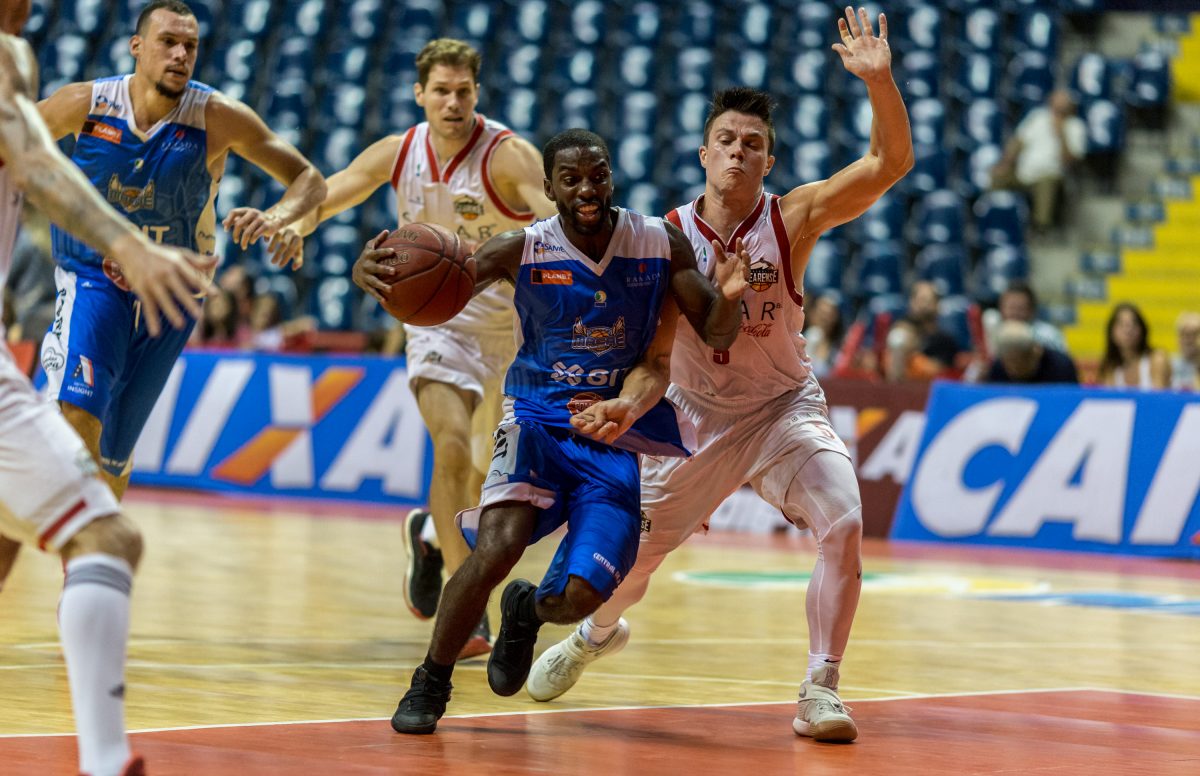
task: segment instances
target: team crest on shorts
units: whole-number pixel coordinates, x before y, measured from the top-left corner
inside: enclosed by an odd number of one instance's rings
[[[766,261],[761,259],[750,265],[749,285],[754,291],[759,292],[765,291],[778,282],[779,273],[778,268]]]
[[[611,327],[600,326],[596,327],[585,326],[581,318],[577,318],[572,330],[572,340],[571,349],[576,350],[584,350],[600,355],[618,349],[625,349],[625,324],[623,316],[618,318],[617,322]]]
[[[647,534],[651,533],[651,521],[647,516],[644,510],[640,514],[640,533]]]
[[[603,397],[596,393],[592,392],[584,392],[575,395],[568,401],[567,406],[568,411],[574,415],[584,411],[593,405],[603,400]]]
[[[455,212],[465,220],[472,221],[482,216],[484,212],[482,204],[473,198],[464,195],[455,200],[454,204]]]

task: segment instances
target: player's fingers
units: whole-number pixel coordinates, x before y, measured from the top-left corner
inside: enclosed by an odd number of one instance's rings
[[[372,274],[381,275],[393,276],[398,273],[398,269],[395,265],[382,263],[382,260],[395,258],[395,253],[394,249],[389,248],[374,251],[364,254],[364,268]]]
[[[372,275],[366,275],[364,278],[364,283],[368,288],[368,290],[377,290],[380,294],[385,293],[390,290],[389,284]]]
[[[852,6],[845,6],[845,16],[848,29],[852,39],[862,36],[862,33],[858,26],[858,23]]]
[[[368,242],[368,246],[373,249],[376,249],[383,242],[387,239],[390,234],[389,230],[385,230],[382,231]]]
[[[184,321],[166,285],[160,282],[154,285],[152,293],[147,295],[152,297],[159,314],[166,318],[169,324],[176,329],[182,328]],[[147,313],[148,318],[157,319],[158,316]]]
[[[846,21],[842,18],[838,18],[838,28],[840,37],[844,43],[849,43],[852,39]]]
[[[850,56],[850,52],[844,45],[840,44],[834,44],[830,47],[844,60]]]
[[[157,337],[160,332],[159,315],[157,306],[151,296],[147,293],[137,293],[138,298],[141,303],[141,316],[146,326],[148,334],[152,337]]]
[[[253,244],[261,238],[268,236],[270,234],[271,224],[263,217],[259,215],[250,229],[248,235],[247,240],[248,244]]]
[[[869,38],[874,37],[874,33],[869,16],[865,7],[860,7],[858,11],[858,15],[863,37]]]
[[[713,250],[713,254],[718,263],[722,263],[727,260],[727,255],[722,244],[721,244],[719,240],[712,240],[711,245]]]
[[[878,19],[879,29],[879,33],[878,37],[886,42],[888,35],[888,29],[886,16],[884,13],[880,13]]]
[[[172,294],[174,298],[192,318],[196,319],[200,318],[202,313],[200,302],[189,287],[189,282],[184,273],[173,273],[169,280]]]

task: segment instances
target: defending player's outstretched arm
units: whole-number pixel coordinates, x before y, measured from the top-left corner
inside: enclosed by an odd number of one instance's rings
[[[676,328],[680,312],[672,296],[668,294],[664,299],[655,336],[641,359],[624,380],[620,394],[617,398],[599,402],[572,416],[571,424],[581,434],[606,444],[611,444],[629,429],[635,421],[656,405],[665,395],[670,379],[670,363]]]
[[[0,33],[0,157],[7,166],[16,186],[47,216],[97,250],[118,259],[131,290],[142,300],[145,311],[144,319],[151,336],[159,332],[159,312],[177,329],[185,324],[180,308],[199,318],[200,306],[194,295],[209,288],[206,273],[215,266],[216,259],[152,244],[133,224],[108,206],[77,166],[60,153],[32,97],[36,94],[36,64],[28,44],[16,37]]]
[[[906,109],[891,73],[891,53],[887,39],[887,22],[884,14],[879,15],[879,36],[875,35],[865,9],[860,8],[857,15],[847,6],[844,19],[838,19],[841,42],[831,46],[840,56],[846,69],[866,83],[873,115],[870,147],[865,155],[825,180],[806,184],[786,194],[780,202],[786,228],[791,240],[794,276],[801,277],[813,242],[825,231],[855,218],[864,212],[912,168],[914,160],[911,132]]]
[[[324,176],[296,148],[272,131],[255,112],[242,102],[215,92],[206,105],[205,123],[209,128],[209,159],[216,158],[230,150],[258,167],[287,188],[280,200],[266,211],[245,207],[232,210],[223,223],[233,239],[244,248],[261,238],[269,238],[268,250],[273,264],[285,267],[290,260],[296,270],[303,264],[303,242],[300,234],[290,225],[321,204],[327,193]]]
[[[737,245],[737,252],[730,257],[717,241],[712,244],[713,257],[716,262],[714,282],[705,277],[697,268],[695,254],[690,242],[681,230],[673,224],[665,222],[672,250],[671,267],[671,293],[678,307],[690,324],[709,346],[719,350],[727,349],[736,339],[742,321],[741,298],[748,285],[750,258],[741,241]]]

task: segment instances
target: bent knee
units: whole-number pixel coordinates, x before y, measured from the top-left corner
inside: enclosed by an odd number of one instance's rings
[[[573,622],[581,620],[596,611],[604,602],[604,597],[589,583],[581,578],[573,576],[569,578],[562,597],[563,614]]]
[[[77,533],[64,547],[62,553],[64,559],[69,560],[74,557],[94,553],[102,553],[124,559],[135,571],[140,561],[144,546],[143,538],[140,529],[127,517],[120,513],[106,517],[100,518],[90,523]]]

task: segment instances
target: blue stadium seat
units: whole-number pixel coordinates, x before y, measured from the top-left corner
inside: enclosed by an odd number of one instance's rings
[[[793,148],[792,155],[793,162],[792,169],[798,183],[805,183],[829,178],[834,172],[833,158],[827,142],[821,140],[814,140],[799,143]]]
[[[225,52],[222,72],[226,82],[230,82],[246,84],[251,81],[258,66],[259,47],[257,41],[252,38],[242,38],[232,42]]]
[[[918,194],[924,194],[945,188],[948,184],[948,172],[949,162],[946,150],[937,146],[920,145],[914,147],[914,167],[902,181],[903,189]]]
[[[375,40],[382,30],[380,22],[383,18],[382,0],[352,0],[340,7],[340,20],[338,27],[340,32],[347,33],[356,41],[360,43],[369,43]]]
[[[568,91],[562,96],[560,105],[559,118],[562,128],[575,127],[596,127],[597,97],[593,90],[586,88],[576,88]]]
[[[979,261],[975,294],[980,300],[989,303],[994,302],[1013,280],[1027,278],[1029,269],[1027,257],[1023,249],[1011,246],[999,246],[991,249],[985,254],[983,260]]]
[[[823,50],[807,49],[795,54],[790,58],[790,80],[787,85],[787,91],[792,91],[816,95],[826,100],[825,92],[829,58]]]
[[[971,53],[964,57],[960,66],[951,76],[949,88],[951,94],[962,103],[969,103],[979,99],[992,99],[997,96],[1000,80],[1000,69],[994,58],[987,54]]]
[[[546,24],[548,16],[548,4],[543,0],[507,0],[506,7],[499,14],[500,24],[512,24],[520,40],[529,43],[539,44],[545,41],[548,32]]]
[[[689,0],[680,7],[674,21],[674,27],[668,32],[672,42],[679,46],[694,46],[704,48],[711,47],[715,40],[716,19],[713,5],[702,0]]]
[[[332,83],[341,84],[345,83],[358,84],[365,84],[367,79],[368,67],[371,63],[368,54],[368,46],[361,44],[351,44],[328,53],[325,58],[322,65],[328,79]]]
[[[313,157],[314,163],[322,170],[328,174],[345,169],[361,150],[356,129],[348,127],[339,127],[328,132],[319,143]]]
[[[967,255],[963,246],[956,244],[935,244],[926,247],[918,253],[915,262],[916,278],[932,282],[941,297],[963,294],[965,290],[965,279],[967,271]]]
[[[320,33],[325,19],[326,3],[322,0],[302,0],[298,2],[292,2],[285,4],[285,8],[282,28],[286,37],[301,37],[314,38]]]
[[[655,2],[639,2],[626,7],[621,11],[618,23],[619,32],[617,37],[630,44],[646,45],[652,48],[658,43],[661,29],[660,6]]]
[[[1018,45],[1027,50],[1040,52],[1052,61],[1057,58],[1059,39],[1059,16],[1052,10],[1047,10],[1041,2],[1037,5],[1022,11],[1018,18],[1015,31]]]
[[[675,100],[674,123],[675,134],[701,135],[709,103],[709,96],[707,92],[690,91],[678,96]]]
[[[899,41],[905,51],[919,49],[935,53],[940,50],[942,26],[941,14],[936,4],[923,2],[913,2],[902,18],[902,23],[898,25]],[[872,26],[877,28],[877,14],[870,14]]]
[[[998,144],[983,144],[971,151],[964,162],[964,167],[958,180],[960,195],[968,199],[978,196],[982,192],[990,188],[992,181],[992,170],[1002,157],[1002,147]]]
[[[132,72],[135,63],[129,51],[128,39],[122,38],[98,45],[88,76],[95,78]]]
[[[43,94],[47,94],[47,88],[51,82],[63,83],[81,80],[89,46],[88,42],[82,35],[65,33],[52,38],[38,53],[40,70],[43,82]]]
[[[913,139],[913,143],[941,146],[944,140],[945,132],[946,111],[944,103],[936,99],[929,98],[912,101],[909,105],[909,114]]]
[[[594,87],[597,68],[595,52],[589,49],[568,49],[560,51],[550,75],[551,82],[556,89],[564,90],[574,87]]]
[[[107,21],[105,4],[100,0],[61,0],[57,3],[58,9],[56,27],[60,34],[67,33],[74,33],[87,38],[96,33],[103,23]]]
[[[918,99],[936,97],[939,92],[939,80],[943,66],[937,53],[929,50],[915,49],[904,54],[897,75],[897,79],[905,95],[911,99]]]
[[[534,87],[542,76],[542,49],[538,46],[531,44],[525,44],[509,52],[504,68],[508,78],[508,86],[513,87]]]
[[[571,4],[570,17],[570,31],[576,45],[589,47],[595,46],[603,39],[606,29],[606,15],[602,4],[597,0],[579,0]]]
[[[328,223],[319,228],[315,236],[319,239],[307,238],[321,247],[319,266],[322,275],[346,275],[363,247],[360,230],[356,224]]]
[[[1113,95],[1114,66],[1103,55],[1095,52],[1088,52],[1079,57],[1070,72],[1069,89],[1075,102],[1081,106],[1093,100],[1100,99],[1112,100]]]
[[[672,163],[670,167],[670,180],[675,186],[686,189],[704,185],[704,169],[699,165],[698,150],[704,141],[698,129],[695,133],[679,134],[674,143],[674,153]],[[670,202],[681,202],[692,197],[677,197]]]
[[[515,88],[507,91],[498,114],[499,119],[519,134],[526,135],[533,134],[538,122],[540,107],[538,96],[533,90],[525,88]]]
[[[1003,143],[1005,116],[997,102],[991,99],[977,99],[966,105],[960,113],[959,148],[964,151],[970,152],[983,145],[998,145]]]
[[[904,227],[907,220],[906,204],[901,195],[893,191],[884,195],[854,222],[858,225],[862,241],[868,242],[901,240],[904,235]]]
[[[271,16],[271,0],[247,0],[240,5],[241,16],[240,23],[236,26],[252,38],[260,38],[266,29]]]
[[[773,17],[773,13],[771,5],[765,2],[749,2],[740,5],[739,9],[740,21],[739,27],[740,37],[756,50],[765,48],[769,45],[776,21]]]
[[[939,189],[926,194],[917,204],[915,214],[915,229],[914,242],[922,247],[934,244],[963,244],[965,234],[963,201],[957,193],[947,189]]]
[[[654,216],[664,214],[666,206],[662,198],[660,186],[650,183],[636,183],[625,188],[625,207],[641,214]]]
[[[1124,146],[1124,117],[1120,108],[1113,102],[1106,100],[1095,100],[1085,108],[1083,117],[1087,126],[1088,148],[1088,155],[1116,152]]]
[[[315,44],[313,40],[304,36],[291,36],[282,40],[276,51],[276,60],[273,70],[274,80],[302,79],[306,81],[310,80],[314,69],[315,53]]]
[[[1041,51],[1024,51],[1014,57],[1009,67],[1009,74],[1011,81],[1011,89],[1008,98],[1023,108],[1022,114],[1029,109],[1044,103],[1054,84],[1054,76],[1051,66],[1051,60]]]
[[[975,203],[973,208],[976,220],[976,230],[979,246],[1020,246],[1024,244],[1026,226],[1028,222],[1027,206],[1024,198],[1010,191],[992,191],[982,194]]]
[[[712,51],[708,48],[696,46],[691,46],[681,49],[677,54],[675,64],[675,75],[673,83],[677,90],[682,91],[702,92],[708,95],[712,90],[712,78],[713,58]]]
[[[821,239],[816,242],[810,255],[803,280],[806,295],[813,298],[833,290],[841,291],[844,265],[844,252],[837,241],[829,239]]]
[[[621,101],[624,128],[628,131],[647,133],[653,132],[657,122],[659,113],[659,106],[657,97],[653,91],[639,90],[625,92]]]
[[[788,111],[785,118],[785,128],[794,134],[796,142],[819,140],[824,141],[829,137],[829,103],[825,98],[814,95],[806,94],[798,97],[794,104],[792,110]]]
[[[1133,76],[1126,95],[1126,104],[1136,108],[1152,108],[1166,105],[1170,95],[1170,71],[1168,59],[1161,51],[1147,48],[1137,54],[1133,61]]]
[[[861,248],[858,269],[858,294],[860,298],[873,297],[885,294],[900,294],[903,289],[902,277],[904,262],[904,252],[901,243],[897,242],[869,243]]]
[[[409,0],[403,5],[399,20],[390,28],[397,36],[405,39],[411,43],[418,42],[422,45],[430,39],[436,37],[441,27],[444,11],[440,0]]]
[[[30,14],[23,30],[23,34],[27,37],[36,42],[45,28],[48,15],[48,8],[51,4],[50,0],[33,0],[30,11]],[[130,29],[133,25],[128,25]]]
[[[978,7],[966,13],[962,18],[960,50],[964,53],[979,53],[993,58],[1000,53],[1003,26],[1001,16],[995,9],[987,7]]]
[[[319,327],[323,329],[346,330],[354,327],[353,314],[358,295],[354,285],[346,277],[327,277],[320,280],[315,291],[316,308],[314,312],[317,318]]]
[[[938,324],[940,328],[954,335],[959,347],[966,351],[972,349],[971,335],[969,323],[968,312],[973,303],[968,297],[957,294],[942,298],[939,303],[939,309]]]
[[[618,65],[622,84],[620,91],[631,89],[651,89],[655,88],[657,77],[657,58],[653,48],[642,45],[634,45],[625,49],[620,56]]]
[[[453,20],[450,25],[449,34],[454,37],[465,40],[482,50],[490,39],[493,32],[493,23],[495,18],[496,4],[491,2],[485,2],[475,1],[455,5]]]
[[[736,67],[732,74],[732,83],[726,84],[727,86],[740,85],[758,89],[766,89],[770,69],[767,56],[761,51],[750,49],[741,51],[736,60]]]

